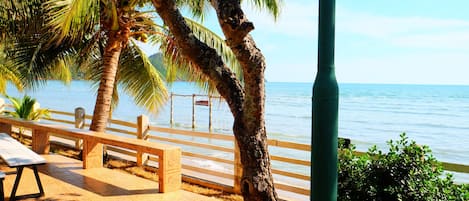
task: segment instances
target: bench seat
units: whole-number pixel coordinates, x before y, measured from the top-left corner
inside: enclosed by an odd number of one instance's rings
[[[14,185],[10,196],[10,200],[13,201],[19,199],[37,197],[44,195],[43,188],[38,174],[37,165],[42,165],[46,163],[46,160],[42,157],[19,142],[17,141],[7,134],[3,133],[0,133],[0,144],[2,145],[0,148],[0,156],[5,163],[9,166],[17,169],[17,173]],[[24,195],[20,196],[16,196],[16,192],[23,172],[24,167],[32,167],[33,169],[37,184],[40,192],[35,194]]]

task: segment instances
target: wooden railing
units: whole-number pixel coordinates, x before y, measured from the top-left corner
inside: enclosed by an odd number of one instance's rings
[[[138,116],[136,123],[112,119],[108,128],[107,132],[150,141],[163,142],[166,144],[173,144],[182,147],[182,157],[189,158],[219,165],[222,167],[229,167],[222,170],[216,170],[210,169],[202,165],[192,164],[186,161],[182,163],[183,171],[195,173],[193,175],[187,176],[183,176],[183,180],[213,188],[217,188],[229,192],[239,192],[239,182],[241,170],[237,149],[234,137],[226,134],[202,132],[160,127],[150,125],[146,116]],[[311,146],[307,144],[295,143],[271,139],[268,140],[269,150],[276,149],[288,150],[286,151],[271,152],[271,159],[273,163],[273,167],[272,171],[275,179],[275,185],[277,189],[307,196],[310,194],[309,186],[310,176],[308,175],[311,163],[309,157],[303,158],[298,158],[298,155],[303,155],[308,156],[311,150]],[[84,115],[84,119],[75,119],[75,113],[52,110],[50,110],[53,115],[46,121],[70,125],[76,125],[81,123],[87,127],[90,125],[86,122],[92,118],[88,115]],[[149,156],[126,149],[118,147],[107,147],[107,150],[134,157],[136,161],[140,164],[146,163],[151,165],[152,162],[157,161],[157,157],[151,155]],[[461,173],[469,173],[469,166],[460,164],[448,163],[443,163],[444,169]],[[302,169],[306,171],[295,172],[280,168],[274,164],[279,163],[286,164],[282,167],[290,167],[290,170],[295,169]],[[282,153],[288,153],[291,152],[298,152],[299,154],[293,156],[287,156]],[[207,152],[220,153],[221,157],[207,154]],[[81,143],[75,143],[76,147]]]
[[[104,133],[72,128],[61,125],[44,122],[29,121],[16,118],[8,117],[0,115],[0,132],[10,133],[15,126],[31,130],[32,144],[32,150],[37,153],[44,154],[49,153],[50,141],[50,134],[56,134],[72,138],[78,139],[83,141],[82,153],[83,169],[92,168],[103,167],[103,144],[111,145],[127,149],[134,150],[141,155],[145,153],[156,155],[158,156],[158,183],[160,192],[170,192],[179,190],[181,186],[181,150],[179,147],[156,142],[150,142]]]

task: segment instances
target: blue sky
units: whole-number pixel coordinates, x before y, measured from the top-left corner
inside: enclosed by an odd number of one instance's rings
[[[460,84],[469,85],[469,11],[469,0],[453,0],[449,1],[433,0],[336,0],[336,52],[335,59],[337,80],[341,83],[400,83],[423,84]],[[266,77],[268,81],[299,82],[312,82],[316,73],[317,63],[317,30],[318,0],[284,0],[282,12],[279,19],[275,22],[267,13],[252,9],[247,3],[245,7],[248,18],[254,22],[256,29],[251,33],[266,58],[267,64]],[[206,25],[220,34],[214,15],[212,14],[207,17]],[[147,49],[148,53],[154,52],[157,48]]]

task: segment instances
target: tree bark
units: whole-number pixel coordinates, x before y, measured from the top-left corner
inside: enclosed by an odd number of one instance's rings
[[[90,126],[90,130],[100,132],[104,132],[107,126],[107,124],[110,114],[111,104],[114,87],[118,66],[119,58],[122,48],[123,43],[119,39],[115,31],[110,31],[108,35],[109,35],[109,39],[107,44],[105,48],[103,62],[103,70],[101,79],[98,90],[92,121]]]
[[[182,17],[173,0],[152,0],[157,11],[174,36],[177,44],[186,58],[198,66],[202,72],[215,82],[219,93],[224,97],[228,104],[234,117],[233,131],[239,147],[243,169],[243,174],[241,182],[241,190],[245,200],[279,200],[274,187],[268,149],[264,117],[265,107],[264,79],[265,59],[248,33],[255,28],[253,24],[247,20],[240,7],[240,1],[226,0],[222,1],[212,0],[211,2],[217,13],[218,18],[228,44],[235,54],[243,69],[244,81],[244,90],[239,82],[214,49],[203,43],[194,36]]]

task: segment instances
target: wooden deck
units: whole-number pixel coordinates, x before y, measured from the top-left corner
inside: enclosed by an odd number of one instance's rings
[[[83,169],[81,161],[76,160],[58,155],[41,155],[47,160],[47,164],[39,167],[40,177],[44,186],[45,196],[40,198],[26,200],[71,201],[79,200],[94,201],[116,200],[137,201],[162,201],[166,200],[171,201],[213,201],[218,199],[211,198],[204,196],[181,190],[175,192],[165,193],[158,193],[158,183],[119,171],[105,168],[101,168]],[[34,178],[33,172],[30,168],[26,168],[18,188],[17,195],[27,194],[38,191]],[[7,173],[4,182],[6,200],[8,200],[14,181],[15,175],[9,173],[14,173],[15,169],[8,168],[5,164],[0,164],[0,170]]]

